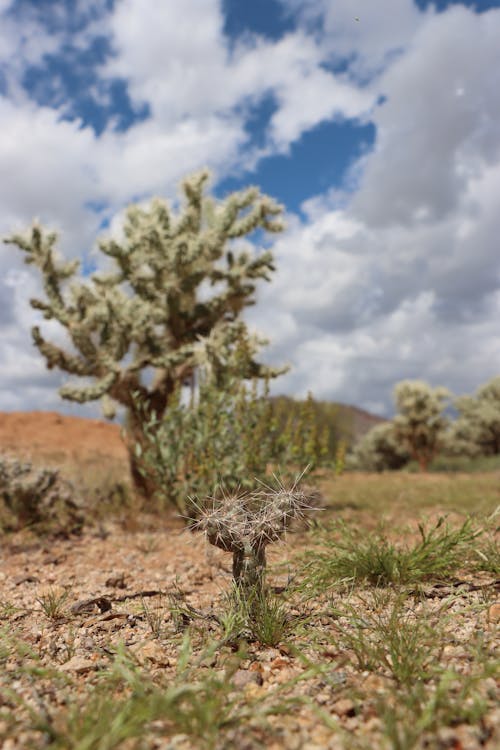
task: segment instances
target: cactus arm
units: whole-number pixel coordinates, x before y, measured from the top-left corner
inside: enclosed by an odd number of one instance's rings
[[[117,373],[110,372],[102,378],[90,385],[85,387],[79,386],[65,385],[59,389],[60,395],[64,398],[81,403],[99,399],[111,389],[118,377]]]
[[[47,361],[47,368],[50,369],[57,367],[70,373],[82,376],[93,375],[93,368],[90,366],[79,357],[66,353],[58,347],[45,340],[42,336],[38,327],[34,326],[32,329],[32,337],[35,344]]]
[[[227,232],[227,237],[231,239],[245,236],[264,224],[266,224],[267,231],[276,232],[282,231],[283,227],[282,223],[278,221],[274,221],[269,217],[281,213],[281,207],[270,199],[262,198],[256,201],[255,205],[243,216],[235,218]]]
[[[60,282],[69,278],[75,273],[80,264],[78,260],[65,263],[58,263],[55,257],[54,248],[57,238],[57,234],[53,232],[45,233],[38,225],[34,225],[29,236],[24,236],[17,234],[6,238],[4,243],[16,245],[27,254],[23,261],[27,264],[34,264],[42,271],[44,290],[49,300],[48,304],[36,299],[31,301],[33,307],[43,310],[45,319],[55,318],[65,325],[69,320],[64,301],[60,288]]]

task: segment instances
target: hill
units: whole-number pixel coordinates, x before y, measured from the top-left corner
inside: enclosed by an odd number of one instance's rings
[[[46,461],[51,464],[66,459],[85,463],[101,456],[105,456],[118,461],[127,460],[127,453],[120,434],[120,425],[107,422],[102,420],[63,415],[57,412],[29,411],[31,412],[0,412],[0,453],[11,453],[23,458],[38,461]],[[385,420],[358,408],[346,405],[320,401],[313,403],[314,413],[320,427],[327,426],[330,433],[332,447],[338,439],[344,439],[350,444],[355,442],[373,426]],[[281,396],[273,399],[277,403],[279,412],[285,417],[298,410],[303,402],[296,401],[288,397]]]
[[[376,425],[386,421],[385,419],[354,406],[333,402],[312,400],[310,407],[319,431],[327,428],[329,435],[329,444],[331,452],[334,453],[335,447],[339,440],[343,440],[350,446],[354,445],[363,435]],[[284,425],[290,417],[298,417],[304,405],[304,400],[296,400],[286,396],[279,396],[272,399],[275,404],[278,418]]]

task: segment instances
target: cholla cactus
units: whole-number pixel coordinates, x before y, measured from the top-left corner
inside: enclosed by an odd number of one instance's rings
[[[31,306],[42,311],[46,320],[55,319],[65,327],[78,354],[69,353],[44,339],[38,326],[32,328],[33,341],[46,360],[48,369],[56,367],[73,375],[95,379],[90,385],[65,384],[59,391],[62,398],[82,403],[101,399],[104,416],[112,419],[119,404],[127,410],[128,445],[132,475],[137,488],[149,496],[153,489],[140,471],[142,464],[136,457],[135,444],[144,445],[143,422],[153,415],[160,419],[180,384],[193,381],[196,368],[203,367],[218,379],[230,364],[231,354],[242,338],[247,342],[247,361],[239,364],[241,377],[272,377],[284,371],[267,367],[254,360],[261,341],[249,336],[240,316],[246,306],[253,304],[257,279],[268,280],[274,268],[272,253],[267,250],[252,256],[247,247],[233,248],[232,243],[258,229],[278,233],[284,228],[280,218],[284,208],[254,187],[233,193],[219,203],[203,194],[210,173],[203,171],[186,179],[182,186],[186,202],[179,215],[174,215],[166,201],[154,199],[148,208],[129,207],[124,226],[124,241],[109,239],[98,242],[99,249],[117,264],[115,273],[91,275],[91,284],[71,282],[69,300],[64,296],[61,287],[77,270],[80,261],[58,262],[54,247],[58,236],[35,225],[27,236],[16,235],[5,240],[24,250],[26,263],[36,265],[43,275],[47,301],[31,299]],[[141,381],[141,372],[147,368],[154,368],[154,378],[150,388]],[[134,392],[139,394],[140,410],[132,397]]]
[[[393,420],[395,439],[401,442],[402,446],[419,465],[421,471],[426,471],[430,462],[437,455],[444,445],[445,433],[449,421],[443,414],[447,400],[451,394],[448,390],[442,387],[433,388],[425,382],[417,380],[408,380],[399,382],[395,387],[394,392],[396,405],[399,412]]]
[[[451,427],[447,437],[446,451],[453,455],[466,455],[470,456],[483,455],[500,455],[500,377],[496,377],[478,389],[475,396],[462,396],[455,401],[455,405],[459,411],[459,415]]]
[[[221,499],[211,499],[209,507],[198,509],[200,517],[193,527],[204,532],[208,541],[213,545],[233,555],[233,564],[232,569],[234,582],[245,593],[258,596],[262,592],[266,565],[266,548],[268,544],[282,539],[294,520],[303,519],[308,511],[314,510],[313,504],[316,493],[307,494],[297,487],[303,473],[288,490],[280,481],[276,489],[264,485],[263,491],[237,495],[223,494]]]

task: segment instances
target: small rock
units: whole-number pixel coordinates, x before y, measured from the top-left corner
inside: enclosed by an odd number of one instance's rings
[[[264,672],[264,668],[262,664],[258,661],[253,661],[248,668],[250,671],[254,671],[259,673],[262,676]]]
[[[339,654],[339,650],[337,647],[331,646],[326,646],[323,650],[322,652],[322,656],[326,658],[331,659],[337,658]]]
[[[234,673],[232,680],[234,686],[240,689],[244,688],[250,684],[263,685],[263,679],[260,673],[261,672],[239,669]]]
[[[500,602],[496,602],[489,607],[487,615],[487,619],[488,623],[493,624],[498,624],[500,621]]]
[[[98,663],[89,659],[79,656],[74,656],[63,664],[60,668],[63,671],[71,672],[75,672],[78,674],[83,674],[90,671],[94,670],[99,667]]]
[[[324,705],[328,703],[331,697],[328,691],[320,691],[316,696],[316,700],[320,705]]]
[[[335,702],[332,706],[332,711],[339,716],[351,717],[355,716],[356,712],[356,708],[354,702],[350,699],[346,698],[342,698]]]
[[[160,747],[165,750],[189,750],[190,747],[192,747],[189,736],[185,734],[177,734],[170,737],[167,744]]]
[[[169,659],[161,645],[155,641],[151,640],[139,643],[131,647],[131,650],[141,663],[150,662],[158,666],[167,667],[170,663]]]
[[[455,729],[448,727],[440,727],[437,731],[438,738],[443,748],[455,748],[460,747],[459,742]]]
[[[60,554],[58,555],[49,555],[42,559],[42,565],[58,565],[64,562],[67,556],[64,554]]]
[[[261,651],[260,654],[262,661],[269,661],[271,662],[281,656],[279,650],[275,648],[268,648]]]
[[[38,628],[40,627],[36,626],[31,629],[31,632],[32,642],[37,643],[42,639],[43,635],[43,631]]]
[[[347,673],[344,671],[330,670],[327,674],[328,683],[330,687],[341,687],[345,685],[347,681]]]
[[[102,613],[111,610],[112,606],[112,602],[105,597],[95,597],[76,602],[71,608],[71,612],[74,614],[87,614],[94,613],[98,611]]]
[[[104,584],[108,587],[116,588],[121,589],[125,589],[127,586],[124,573],[122,573],[117,575],[109,577]]]
[[[24,583],[39,583],[39,578],[33,575],[24,575],[16,578],[15,580],[14,578],[14,583],[17,587],[18,586]]]
[[[270,666],[272,670],[279,670],[289,665],[290,661],[288,658],[284,657],[277,657],[271,662]]]
[[[385,679],[380,676],[376,674],[370,673],[365,679],[363,683],[363,688],[371,693],[377,693],[381,694],[385,691],[387,683]]]

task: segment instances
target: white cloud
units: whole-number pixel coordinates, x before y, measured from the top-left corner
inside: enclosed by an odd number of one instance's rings
[[[284,151],[305,132],[320,122],[332,119],[336,116],[345,119],[356,119],[366,115],[373,104],[373,96],[355,88],[318,68],[303,77],[298,86],[296,80],[278,88],[278,100],[281,106],[271,119],[271,142],[280,150]]]
[[[349,59],[349,71],[352,76],[362,79],[369,79],[387,65],[411,43],[417,30],[425,21],[425,16],[412,0],[359,0],[355,3],[350,0],[281,0],[282,4],[297,13],[306,26],[312,22],[323,50],[335,65]]]
[[[185,175],[206,165],[216,170],[222,170],[233,163],[238,157],[238,150],[244,143],[246,138],[240,121],[230,117],[208,116],[200,120],[184,120],[167,130],[154,120],[148,120],[121,134],[104,133],[98,145],[99,184],[102,195],[115,202],[119,203],[130,200],[132,194],[138,195],[156,193],[162,194],[174,192],[176,183]]]
[[[235,107],[244,107],[270,93],[275,95],[279,108],[272,121],[270,137],[272,146],[284,151],[301,133],[325,119],[335,116],[358,117],[366,113],[374,103],[372,95],[322,69],[322,52],[313,39],[300,31],[287,35],[275,43],[250,35],[232,50],[222,31],[223,22],[219,2],[202,0],[185,0],[181,12],[177,0],[165,0],[161,4],[153,0],[125,0],[117,8],[110,22],[110,30],[117,56],[105,66],[106,74],[126,77],[135,103],[149,102],[156,120],[167,128],[185,118],[199,120],[232,112]]]
[[[80,129],[77,123],[59,121],[56,112],[47,108],[40,108],[30,103],[20,106],[0,96],[0,118],[2,122],[2,135],[0,139],[0,161],[2,173],[7,177],[0,182],[0,202],[1,208],[0,229],[1,235],[21,230],[36,217],[62,231],[64,250],[72,257],[82,254],[86,242],[90,242],[97,225],[96,219],[85,207],[85,202],[94,198],[97,180],[93,153],[96,146],[94,134],[90,129]],[[5,267],[5,252],[0,254],[0,264]]]
[[[354,203],[354,210],[373,226],[393,222],[407,223],[420,218],[438,219],[450,211],[455,211],[470,178],[480,173],[486,164],[498,159],[500,154],[500,132],[498,128],[500,117],[500,77],[498,43],[500,31],[500,10],[478,15],[462,7],[455,7],[447,12],[430,18],[421,26],[405,56],[387,71],[380,84],[380,90],[388,99],[372,116],[377,129],[376,154],[367,159],[363,185]]]
[[[18,84],[23,69],[62,43],[59,35],[37,34],[37,22],[30,18],[20,30],[12,19],[0,30],[0,60],[13,56],[13,40],[21,41],[21,57],[7,66],[9,95],[0,98],[0,167],[7,178],[0,186],[0,230],[3,235],[37,217],[62,230],[62,249],[67,257],[81,256],[92,246],[100,218],[85,205],[94,200],[107,204],[110,217],[134,196],[175,194],[175,185],[183,175],[207,163],[221,178],[259,155],[249,147],[245,127],[250,107],[270,94],[277,101],[261,154],[284,153],[307,130],[328,118],[356,118],[376,124],[376,147],[352,167],[351,196],[337,187],[304,203],[304,218],[290,217],[288,233],[276,242],[277,275],[262,291],[248,319],[274,341],[266,359],[294,364],[293,370],[274,385],[277,390],[303,395],[310,389],[318,396],[390,411],[390,393],[396,380],[417,376],[460,392],[470,391],[500,371],[500,267],[497,244],[500,228],[497,200],[500,190],[500,53],[500,10],[479,15],[458,6],[441,14],[420,12],[410,0],[360,0],[355,10],[349,0],[302,2],[303,25],[275,42],[250,34],[231,48],[224,35],[220,2],[121,0],[110,17],[89,25],[75,42],[85,45],[98,30],[111,34],[117,56],[102,69],[102,76],[123,76],[135,104],[149,103],[152,117],[119,134],[110,127],[99,137],[76,121],[63,121],[58,111],[33,105]],[[0,268],[6,280],[0,296],[2,389],[0,408],[55,408],[71,413],[98,414],[98,406],[75,407],[59,400],[55,390],[65,377],[47,370],[31,342],[28,329],[42,317],[29,307],[28,296],[43,296],[36,273],[24,268],[19,250],[7,247],[0,255]],[[51,339],[63,343],[65,334],[55,324],[44,322],[41,329]],[[352,60],[342,75],[332,75],[327,66],[344,58]],[[322,30],[308,31],[311,14],[322,16]],[[374,109],[373,102],[382,94],[386,99]]]
[[[498,257],[500,172],[499,94],[500,52],[496,41],[500,36],[500,11],[477,15],[463,8],[456,8],[440,15],[428,15],[405,54],[386,71],[378,89],[387,99],[372,115],[378,131],[375,150],[362,158],[359,187],[346,208],[339,209],[338,193],[319,197],[304,204],[307,216],[303,224],[293,223],[288,236],[277,243],[278,271],[274,287],[263,292],[267,313],[256,308],[251,319],[272,336],[273,328],[272,305],[287,312],[288,326],[280,329],[271,358],[291,360],[295,368],[283,383],[292,392],[304,392],[309,388],[319,395],[365,405],[385,403],[384,412],[391,413],[390,395],[394,383],[409,376],[444,384],[457,392],[470,391],[500,371],[500,335],[498,331],[498,305],[500,297],[500,261]]]
[[[46,32],[35,19],[27,18],[20,24],[9,14],[10,4],[5,2],[0,5],[0,62],[3,81],[9,92],[9,96],[22,101],[26,99],[21,83],[22,78],[28,66],[39,64],[45,55],[59,49],[60,41],[59,35],[51,35]]]

